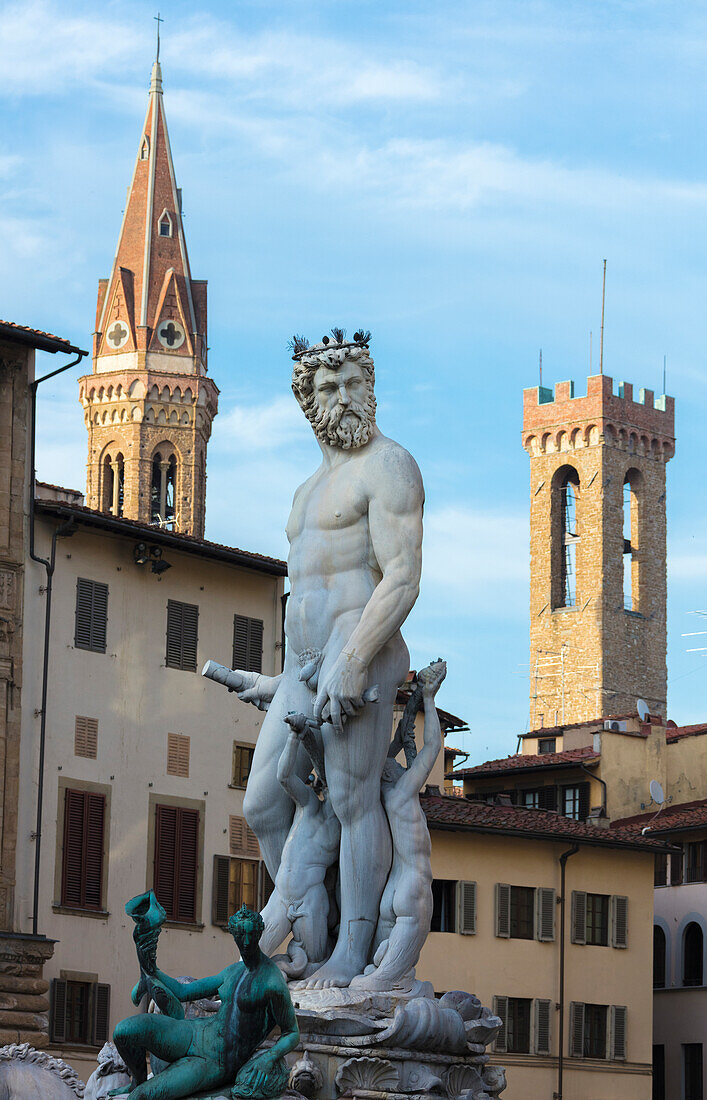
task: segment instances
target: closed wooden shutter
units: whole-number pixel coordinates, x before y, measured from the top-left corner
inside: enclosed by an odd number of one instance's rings
[[[99,983],[94,986],[93,1011],[93,1045],[102,1046],[110,1037],[109,1027],[110,1017],[110,988],[108,984]]]
[[[180,734],[168,733],[167,764],[167,773],[172,775],[189,778],[190,748],[190,736]]]
[[[555,914],[556,910],[555,889],[539,887],[536,891],[535,900],[536,904],[535,925],[536,938],[542,942],[550,942],[555,940]]]
[[[613,947],[618,948],[627,948],[628,924],[628,896],[611,895],[611,942]]]
[[[573,891],[571,903],[571,942],[577,944],[586,944],[586,892],[577,891]]]
[[[197,663],[198,621],[198,606],[169,599],[167,607],[166,666],[189,671],[196,671]]]
[[[476,882],[468,881],[460,881],[456,883],[457,899],[457,931],[463,935],[476,934],[476,914],[477,910],[476,901]]]
[[[184,807],[157,805],[155,825],[154,891],[170,920],[191,923],[196,921],[198,857],[199,811]]]
[[[608,1046],[611,1060],[626,1060],[627,1032],[627,1008],[623,1006],[617,1006],[611,1005],[609,1016],[609,1042]]]
[[[570,1002],[570,1033],[569,1037],[570,1055],[574,1057],[584,1057],[584,1003]]]
[[[86,827],[85,850],[84,893],[83,905],[88,908],[100,909],[102,900],[102,883],[104,836],[105,795],[88,792],[86,796]]]
[[[91,792],[67,789],[65,793],[62,871],[62,906],[101,909],[105,812],[105,795]]]
[[[80,757],[97,759],[97,748],[98,720],[94,718],[83,716],[75,716],[75,755]]]
[[[579,793],[579,821],[586,821],[589,816],[590,808],[590,786],[589,782],[583,782],[578,785]]]
[[[511,887],[507,884],[497,883],[495,886],[495,933],[497,937],[510,938],[510,915]]]
[[[233,667],[240,670],[262,672],[263,636],[264,625],[262,620],[235,614],[234,619],[233,644]]]
[[[501,1053],[506,1052],[507,1042],[508,997],[504,996],[493,996],[493,1014],[499,1017],[502,1021],[502,1025],[494,1043],[494,1050]]]
[[[551,1039],[551,1000],[537,999],[533,1003],[533,1031],[532,1052],[539,1055],[549,1055]]]
[[[538,797],[539,807],[544,810],[553,811],[557,811],[557,797],[558,791],[556,786],[547,786],[540,788]]]
[[[63,979],[53,979],[51,983],[50,1002],[50,1038],[52,1042],[60,1043],[64,1041],[66,1032],[67,981]]]
[[[244,818],[232,815],[229,818],[229,844],[231,855],[258,859],[260,855],[260,849],[256,835],[250,828]]]
[[[230,916],[229,909],[230,858],[223,856],[214,856],[212,903],[212,922],[216,925],[225,927]]]
[[[83,578],[78,578],[76,592],[75,647],[98,652],[106,652],[106,640],[108,585]]]

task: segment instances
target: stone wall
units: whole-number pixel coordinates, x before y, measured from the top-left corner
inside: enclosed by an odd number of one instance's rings
[[[652,713],[665,714],[667,691],[666,646],[666,464],[674,452],[674,418],[672,398],[660,398],[656,404],[652,391],[641,391],[640,400],[634,402],[631,386],[622,384],[614,395],[612,378],[597,376],[589,379],[587,396],[575,397],[572,383],[559,383],[554,394],[543,388],[524,391],[523,445],[530,455],[530,542],[531,564],[530,609],[530,724],[534,728],[635,711],[636,700],[643,697]],[[577,480],[576,592],[573,606],[565,607],[559,597],[561,562],[561,485],[568,470]],[[635,494],[631,534],[633,607],[624,608],[623,491],[629,477]]]

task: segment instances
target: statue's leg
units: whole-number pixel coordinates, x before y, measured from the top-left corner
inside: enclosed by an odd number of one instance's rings
[[[175,1020],[169,1017],[156,1013],[131,1016],[119,1022],[114,1033],[114,1042],[135,1084],[139,1085],[147,1079],[146,1054],[151,1053],[166,1061],[174,1061],[186,1055],[192,1039],[192,1028],[190,1023],[185,1020]]]
[[[274,951],[284,940],[290,931],[291,925],[285,903],[276,888],[261,913],[265,926],[259,945],[261,950],[266,956],[270,957]]]
[[[302,912],[293,923],[293,936],[301,942],[310,963],[320,963],[326,958],[328,943],[328,930],[327,919],[329,907],[329,900],[327,892],[323,884],[317,884],[308,890],[302,903]]]
[[[380,696],[378,704],[368,704],[346,722],[342,736],[337,734],[329,723],[322,727],[329,794],[332,806],[341,824],[340,862],[341,916],[338,942],[330,959],[306,981],[308,988],[347,986],[353,977],[361,973],[368,961],[369,951],[377,922],[381,897],[391,864],[391,835],[380,797],[380,779],[391,737],[393,706],[398,687],[407,673],[409,656],[401,636],[397,634],[370,665],[368,680],[369,686],[378,685]],[[335,646],[324,660],[335,659],[339,651]],[[327,674],[324,665],[319,679]]]
[[[161,1073],[139,1085],[129,1096],[129,1100],[182,1100],[206,1089],[217,1088],[225,1083],[225,1075],[223,1069],[201,1057],[183,1057],[171,1065]]]
[[[286,670],[266,714],[257,740],[244,801],[244,811],[247,822],[256,834],[270,877],[275,881],[283,848],[292,820],[294,809],[293,803],[277,779],[277,765],[291,728],[284,722],[285,715],[293,711],[312,713],[313,695],[306,685],[298,680],[298,669],[293,666]],[[297,771],[305,778],[312,765],[301,747]]]

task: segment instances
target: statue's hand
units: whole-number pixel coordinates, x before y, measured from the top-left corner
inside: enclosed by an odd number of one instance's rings
[[[238,686],[234,683],[232,690],[235,690],[239,700],[255,705],[259,710],[267,710],[274,696],[280,681],[280,677],[271,677],[250,671],[233,670],[232,677],[239,677],[242,686]]]
[[[447,667],[446,662],[439,658],[417,674],[418,683],[421,685],[423,696],[432,697],[436,694],[445,678],[447,673]]]
[[[364,705],[364,694],[367,678],[367,665],[353,654],[342,652],[328,672],[320,685],[314,708],[314,717],[319,721],[330,721],[337,732],[342,733],[345,718],[351,716]]]

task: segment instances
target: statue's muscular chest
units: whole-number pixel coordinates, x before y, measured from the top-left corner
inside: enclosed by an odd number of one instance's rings
[[[299,489],[296,495],[286,530],[289,541],[293,545],[301,539],[307,540],[308,535],[327,534],[335,536],[338,531],[345,532],[357,526],[365,525],[368,508],[368,496],[362,479],[356,471],[350,469],[350,461],[334,469],[317,473]]]

